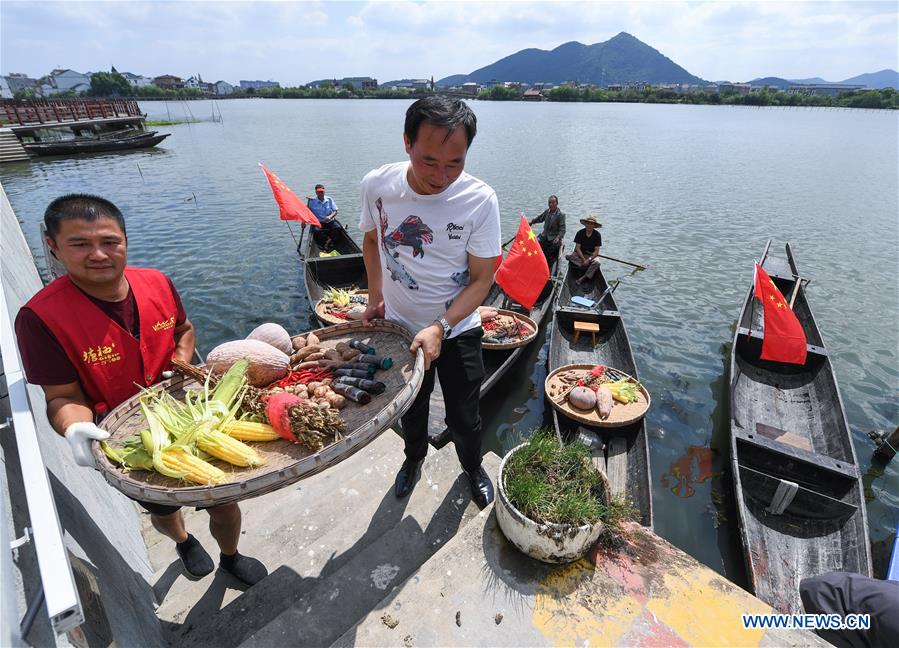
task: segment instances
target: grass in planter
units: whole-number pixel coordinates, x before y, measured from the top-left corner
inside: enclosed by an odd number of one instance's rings
[[[538,522],[577,525],[592,524],[609,516],[610,510],[603,501],[604,485],[601,476],[592,464],[588,449],[581,442],[561,446],[552,431],[543,428],[534,432],[526,445],[512,455],[505,467],[504,486],[512,504],[527,517]]]

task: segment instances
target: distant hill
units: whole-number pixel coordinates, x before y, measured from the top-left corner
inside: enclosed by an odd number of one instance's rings
[[[516,81],[531,83],[545,82],[558,84],[573,80],[579,82],[605,85],[630,81],[643,81],[651,83],[705,83],[702,79],[693,75],[648,45],[628,33],[622,32],[607,41],[590,45],[574,42],[565,43],[550,51],[531,48],[520,51],[470,73],[453,75],[439,80],[438,84],[443,86],[456,85],[467,82]]]
[[[834,82],[827,81],[819,77],[811,77],[813,78],[799,79],[795,79],[789,80],[793,83],[802,84],[826,84]]]
[[[885,69],[877,72],[862,74],[845,80],[840,83],[851,84],[865,85],[870,88],[885,88],[890,87],[895,89],[899,89],[899,72],[891,69]]]
[[[777,77],[766,77],[754,79],[748,83],[754,86],[775,86],[781,89],[787,89],[790,85],[794,85],[797,82]]]

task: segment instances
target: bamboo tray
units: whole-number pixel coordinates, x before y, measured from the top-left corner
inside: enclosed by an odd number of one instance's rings
[[[600,419],[595,409],[587,410],[576,409],[569,404],[567,400],[562,403],[557,402],[568,389],[558,377],[561,373],[572,370],[583,370],[587,372],[596,365],[590,364],[570,364],[555,369],[545,378],[545,394],[551,405],[562,414],[571,419],[590,426],[599,427],[622,427],[637,421],[644,417],[650,407],[651,401],[650,394],[640,382],[637,391],[638,400],[633,403],[625,404],[615,401],[610,414],[606,419]],[[632,377],[617,369],[611,368],[624,376],[632,382],[639,382]],[[550,396],[554,391],[556,396]]]
[[[485,336],[482,339],[482,350],[505,350],[517,348],[525,346],[529,344],[536,338],[539,327],[533,319],[514,311],[503,309],[496,309],[499,315],[503,315],[511,317],[528,327],[530,334],[516,342],[500,343],[494,343],[488,342],[489,338]]]
[[[330,325],[336,325],[355,321],[353,320],[345,320],[328,313],[327,308],[330,303],[324,299],[322,299],[315,303],[314,311],[317,318],[324,323]],[[367,291],[359,291],[354,297],[364,297],[364,301],[355,302],[359,305],[367,305],[368,301],[368,295]]]
[[[364,327],[361,322],[344,323],[314,331],[326,349],[356,337],[376,348],[379,354],[394,358],[393,367],[377,372],[377,379],[387,385],[387,390],[363,407],[351,402],[340,412],[347,425],[343,437],[315,454],[305,446],[284,440],[250,443],[266,460],[266,464],[255,468],[240,468],[218,460],[212,460],[213,464],[233,475],[233,482],[214,486],[202,486],[181,482],[152,471],[126,471],[108,460],[97,443],[92,448],[103,477],[114,487],[132,499],[166,505],[212,506],[257,496],[282,488],[337,464],[362,448],[391,426],[408,410],[420,388],[424,373],[424,356],[420,349],[414,358],[408,351],[413,335],[405,328],[385,320],[373,320],[373,327]],[[99,426],[110,432],[110,442],[114,447],[147,426],[139,407],[139,394],[114,408]],[[199,387],[196,381],[176,373],[174,377],[155,386],[167,390],[180,400],[185,390]]]

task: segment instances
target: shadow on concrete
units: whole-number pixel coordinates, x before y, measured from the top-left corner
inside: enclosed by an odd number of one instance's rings
[[[180,623],[162,622],[167,637],[174,644],[182,646],[236,646],[267,625],[284,612],[299,603],[303,597],[350,561],[356,555],[390,529],[399,525],[409,499],[397,500],[391,488],[383,497],[365,532],[353,545],[341,554],[332,554],[316,577],[305,577],[291,567],[283,565],[276,568],[263,581],[252,587],[219,610],[226,588],[238,586],[236,580],[218,571],[209,588]],[[167,592],[180,570],[171,578],[171,565],[156,584],[159,591]],[[169,577],[172,582],[164,583]]]

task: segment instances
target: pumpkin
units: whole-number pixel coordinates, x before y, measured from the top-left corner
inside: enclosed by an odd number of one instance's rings
[[[257,340],[265,342],[287,354],[291,354],[294,350],[290,335],[283,327],[275,323],[265,323],[255,328],[245,339],[252,340]]]
[[[265,386],[286,376],[289,370],[290,359],[286,354],[267,343],[259,340],[246,339],[227,342],[216,347],[207,355],[206,363],[215,374],[222,374],[241,358],[246,358],[250,361],[247,373],[247,378],[250,384],[256,387]]]
[[[575,408],[581,410],[592,410],[596,405],[596,394],[590,389],[582,386],[578,386],[573,388],[568,397],[569,403]]]

